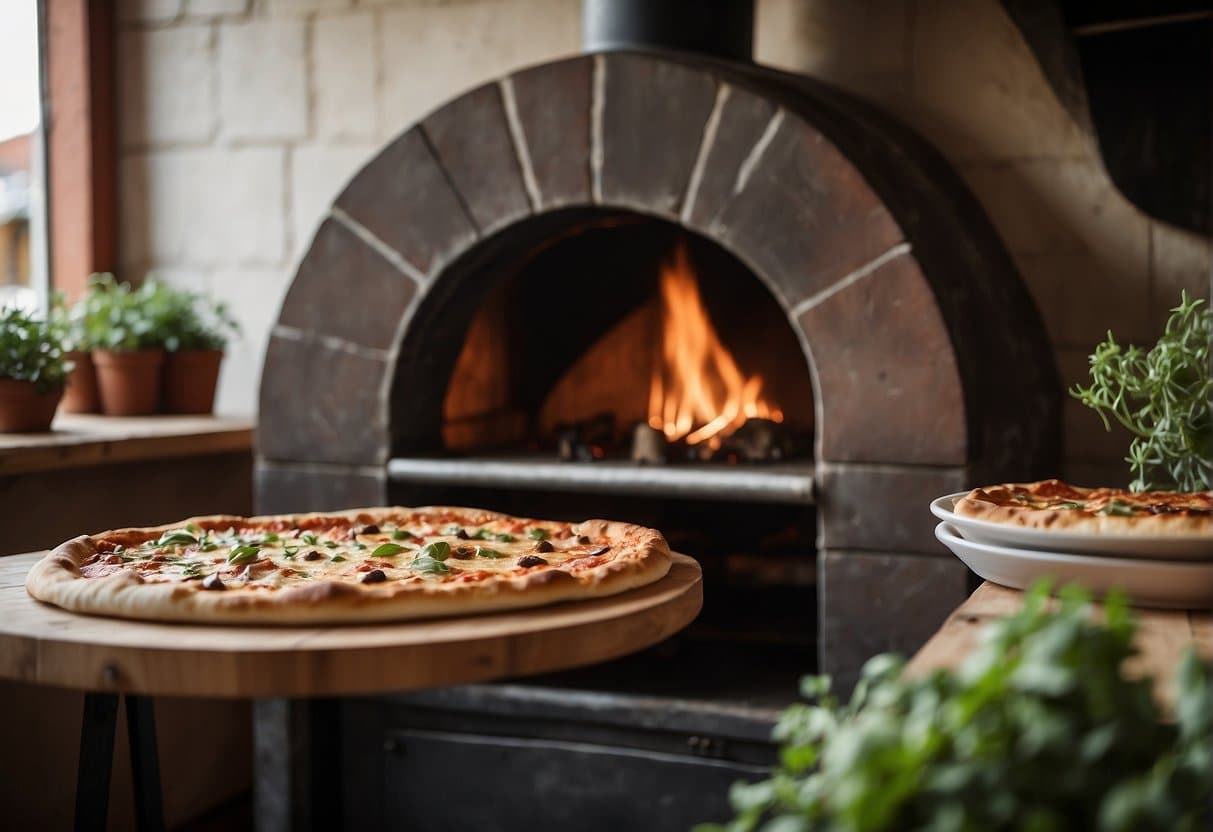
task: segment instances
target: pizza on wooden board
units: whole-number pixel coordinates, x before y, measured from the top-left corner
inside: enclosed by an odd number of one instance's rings
[[[1035,529],[1108,535],[1175,536],[1210,536],[1213,543],[1213,492],[1180,492],[1158,491],[1136,492],[1112,488],[1087,488],[1070,485],[1055,479],[1032,483],[999,485],[975,489],[957,501],[953,510],[959,515],[980,520]]]
[[[210,516],[161,527],[121,529],[77,537],[52,550],[30,570],[25,587],[32,597],[75,612],[162,621],[289,624],[365,622],[428,618],[545,605],[553,602],[611,595],[659,580],[670,569],[670,550],[659,531],[606,519],[571,523],[520,518],[468,507],[366,508],[338,513],[250,517]]]

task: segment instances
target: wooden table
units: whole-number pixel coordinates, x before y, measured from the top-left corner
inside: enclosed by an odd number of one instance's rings
[[[654,584],[608,598],[464,618],[341,627],[237,627],[158,624],[76,615],[33,600],[24,591],[25,574],[43,552],[0,558],[0,678],[87,691],[76,797],[77,828],[104,823],[118,696],[126,694],[136,794],[136,812],[141,828],[161,828],[160,791],[151,698],[158,695],[291,699],[400,691],[548,672],[606,661],[657,643],[689,625],[702,607],[702,573],[694,559],[676,554],[669,575]]]
[[[1155,679],[1155,698],[1166,708],[1171,708],[1174,700],[1174,677],[1182,652],[1192,643],[1205,658],[1213,658],[1213,615],[1207,610],[1182,611],[1135,608],[1138,625],[1135,642],[1140,651],[1127,671],[1137,674],[1152,674]],[[908,663],[907,672],[914,675],[924,675],[935,669],[956,667],[975,649],[980,630],[992,621],[1018,612],[1023,606],[1024,592],[986,582],[952,613],[942,626]]]

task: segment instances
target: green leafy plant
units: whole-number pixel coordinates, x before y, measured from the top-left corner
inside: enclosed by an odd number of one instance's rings
[[[1213,328],[1213,314],[1200,299],[1189,299],[1185,292],[1178,307],[1174,308],[1160,339],[1151,350],[1117,344],[1111,332],[1090,357],[1090,385],[1073,387],[1070,394],[1098,412],[1108,430],[1112,417],[1134,435],[1126,459],[1134,476],[1130,488],[1137,491],[1165,488],[1193,491],[1213,488],[1213,420],[1210,415],[1210,399],[1213,389],[1209,365],[1209,346]]]
[[[1210,827],[1213,790],[1211,667],[1189,650],[1178,669],[1175,720],[1167,723],[1152,696],[1152,679],[1126,676],[1123,663],[1132,656],[1135,626],[1124,598],[1108,598],[1102,622],[1093,617],[1087,594],[1072,587],[1062,588],[1058,610],[1048,610],[1048,584],[1039,584],[1028,593],[1023,611],[990,625],[979,648],[956,670],[939,670],[924,678],[906,678],[900,658],[883,654],[869,661],[849,704],[841,706],[829,695],[828,677],[808,677],[801,692],[819,704],[791,706],[776,725],[775,736],[781,744],[781,765],[768,781],[734,784],[729,797],[737,817],[725,826],[703,825],[698,830],[786,832],[875,832],[879,830],[1021,830],[1037,832],[1076,830],[1196,832]]]
[[[18,308],[0,309],[0,378],[4,378],[34,383],[39,393],[45,393],[64,384],[73,364],[64,357],[64,344],[60,331],[51,321],[40,319]]]
[[[237,333],[240,328],[225,305],[192,292],[172,288],[151,276],[135,289],[127,283],[116,281],[112,274],[102,274],[91,277],[89,292],[81,303],[82,337],[91,347],[114,350],[165,349],[169,351],[223,349],[229,336]]]

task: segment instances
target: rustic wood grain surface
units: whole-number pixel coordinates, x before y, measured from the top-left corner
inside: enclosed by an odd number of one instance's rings
[[[693,559],[677,554],[668,576],[653,584],[612,597],[511,612],[426,621],[335,627],[241,627],[159,624],[77,615],[31,599],[24,589],[25,574],[43,552],[0,558],[0,678],[71,688],[159,695],[234,697],[308,697],[396,691],[533,674],[600,662],[642,649],[674,634],[692,621],[702,606],[701,570]]]
[[[253,421],[246,418],[191,416],[110,417],[84,414],[58,414],[49,432],[34,434],[0,434],[0,475],[152,459],[177,458],[252,449]]]
[[[1139,622],[1135,643],[1140,652],[1127,666],[1127,672],[1142,675],[1149,674],[1155,677],[1155,696],[1164,707],[1170,708],[1174,700],[1174,676],[1181,656],[1188,645],[1194,645],[1205,658],[1213,658],[1213,617],[1208,610],[1179,611],[1138,608],[1133,610]],[[923,675],[939,668],[955,668],[976,648],[981,629],[992,621],[1015,613],[1022,607],[1024,595],[1021,591],[986,582],[949,616],[943,625],[909,662],[907,672],[914,675]]]

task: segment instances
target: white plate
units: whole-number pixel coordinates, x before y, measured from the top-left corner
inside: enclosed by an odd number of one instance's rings
[[[936,528],[936,537],[972,570],[986,580],[1017,589],[1026,589],[1038,578],[1049,576],[1059,585],[1071,582],[1081,584],[1098,597],[1115,588],[1126,592],[1135,606],[1193,609],[1206,609],[1213,605],[1213,564],[1133,559],[1122,557],[1110,558],[1029,550],[978,543],[964,538],[949,523],[941,522]]]
[[[938,498],[930,504],[931,512],[938,518],[954,526],[966,540],[990,545],[1059,552],[1100,554],[1106,556],[1174,560],[1213,561],[1213,537],[1176,537],[1096,534],[1026,528],[970,518],[956,514],[953,509],[956,501],[970,492],[966,491]]]

